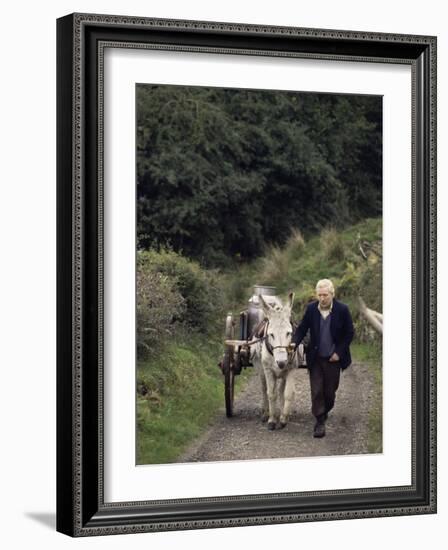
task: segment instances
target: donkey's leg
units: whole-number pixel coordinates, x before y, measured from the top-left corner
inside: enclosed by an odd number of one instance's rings
[[[291,408],[295,392],[294,389],[294,371],[290,370],[287,375],[284,393],[284,403],[281,414],[280,419],[280,427],[284,428],[288,422]]]
[[[269,407],[268,406],[267,389],[266,380],[261,358],[262,352],[261,345],[259,342],[255,344],[250,346],[250,359],[256,371],[260,381],[261,399],[261,419],[263,423],[267,421],[269,413],[268,411]]]
[[[278,391],[277,390],[278,403],[278,409],[280,412],[280,414],[282,414],[284,406],[284,396],[286,379],[284,376],[280,376],[282,377],[277,379],[277,385]]]
[[[265,376],[266,376],[267,392],[269,407],[268,430],[274,430],[276,425],[276,380],[275,376],[272,371],[268,368],[264,368]]]
[[[260,380],[261,392],[262,396],[261,411],[261,419],[263,423],[267,421],[269,416],[269,408],[267,392],[267,388],[266,377],[264,371],[260,363],[258,366]]]

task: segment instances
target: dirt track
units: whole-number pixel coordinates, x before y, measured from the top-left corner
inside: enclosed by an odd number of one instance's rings
[[[195,462],[271,458],[357,454],[367,453],[368,413],[373,393],[373,379],[366,364],[353,364],[342,373],[335,406],[326,423],[326,436],[320,440],[312,437],[314,418],[310,413],[311,406],[308,373],[306,369],[298,369],[294,372],[296,397],[289,424],[282,430],[268,431],[266,425],[261,422],[259,413],[260,401],[260,385],[258,375],[254,372],[249,379],[246,387],[235,396],[234,416],[228,420],[223,409],[213,425],[180,456],[177,462]]]

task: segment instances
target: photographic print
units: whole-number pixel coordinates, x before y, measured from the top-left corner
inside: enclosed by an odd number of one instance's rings
[[[373,454],[382,452],[382,123],[382,96],[253,89],[136,84],[136,326],[136,464],[156,464]]]

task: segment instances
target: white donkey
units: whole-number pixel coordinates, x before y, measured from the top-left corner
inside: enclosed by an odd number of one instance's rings
[[[284,307],[278,299],[271,305],[265,301],[260,294],[259,297],[266,321],[261,336],[261,341],[251,347],[251,359],[258,369],[260,375],[262,391],[262,422],[268,421],[268,429],[273,431],[276,427],[283,429],[287,424],[294,395],[294,380],[293,371],[298,367],[302,360],[301,354],[293,352],[290,347],[292,338],[293,328],[291,321],[291,313],[294,297],[294,293],[289,293],[288,302]],[[277,427],[277,413],[276,409],[277,393],[280,399],[280,413],[279,422]]]

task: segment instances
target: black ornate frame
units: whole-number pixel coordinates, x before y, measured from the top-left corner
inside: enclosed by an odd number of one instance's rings
[[[170,530],[432,513],[436,513],[436,38],[432,37],[191,21],[184,21],[84,14],[73,14],[57,20],[57,119],[58,156],[57,175],[58,330],[57,373],[57,530],[72,536],[82,536]],[[103,178],[102,173],[103,135],[103,51],[107,46],[205,52],[409,64],[412,68],[412,296],[412,341],[412,485],[406,486],[300,493],[289,493],[157,501],[104,503],[102,470],[103,458],[102,434],[103,370]]]

